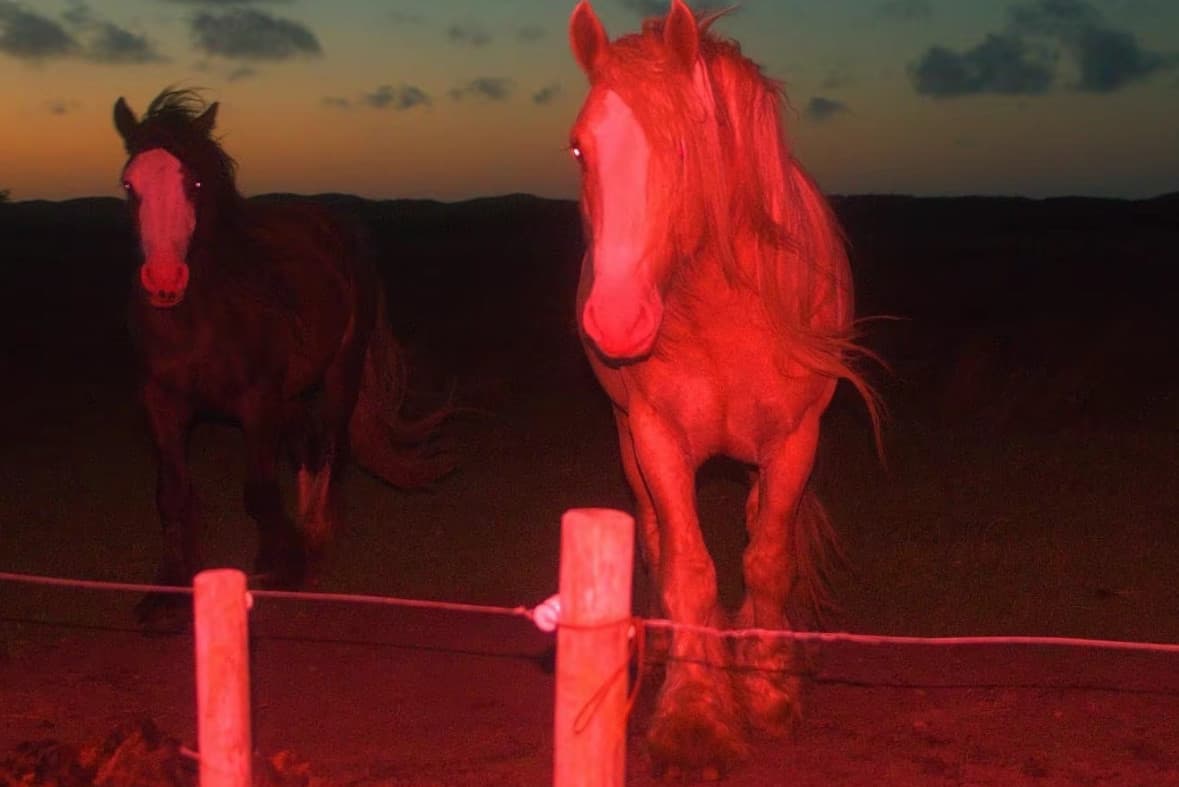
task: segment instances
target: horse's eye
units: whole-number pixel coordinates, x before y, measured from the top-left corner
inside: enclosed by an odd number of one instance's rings
[[[129,193],[133,191],[133,187],[130,181],[124,180],[121,185],[124,190]]]
[[[193,188],[197,190],[201,189],[203,183],[199,180],[195,180],[194,182],[193,180]]]
[[[572,156],[579,161],[583,161],[583,153],[581,149],[577,144],[572,144],[569,149]]]

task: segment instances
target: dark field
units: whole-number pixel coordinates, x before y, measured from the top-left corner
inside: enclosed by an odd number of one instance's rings
[[[1179,316],[1179,196],[1146,201],[850,198],[835,201],[850,237],[860,314],[899,317],[866,324],[866,342],[892,366],[872,373],[889,407],[886,468],[875,459],[867,416],[851,391],[841,389],[826,418],[815,483],[832,513],[847,559],[832,579],[836,610],[826,629],[925,636],[1030,634],[1179,643]],[[517,196],[455,204],[322,198],[363,219],[387,281],[395,330],[410,348],[418,393],[424,403],[454,382],[459,400],[487,412],[458,422],[452,433],[463,467],[427,493],[402,494],[357,471],[345,479],[347,529],[335,540],[316,589],[510,606],[536,604],[556,590],[560,514],[572,506],[628,507],[610,415],[577,342],[572,308],[581,240],[575,204]],[[759,743],[752,760],[726,780],[732,785],[1179,784],[1179,655],[1000,645],[965,646],[823,646],[804,721],[793,740]],[[151,580],[159,551],[151,450],[134,398],[124,318],[126,292],[137,262],[121,202],[98,199],[0,205],[0,571],[134,582]],[[317,784],[536,785],[551,783],[552,641],[522,621],[473,615],[260,600],[252,616],[255,744],[266,755],[288,751],[307,763]],[[0,761],[21,742],[53,738],[80,747],[129,719],[150,716],[167,735],[196,746],[191,637],[146,638],[132,624],[133,595],[43,588],[0,582]],[[254,530],[241,508],[241,436],[226,426],[198,429],[191,449],[213,562],[247,568],[253,556]],[[725,466],[709,467],[701,474],[701,509],[728,601],[738,598],[744,490]],[[652,784],[642,745],[649,690],[632,716],[628,784]]]

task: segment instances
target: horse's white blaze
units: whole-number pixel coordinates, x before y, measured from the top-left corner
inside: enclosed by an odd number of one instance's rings
[[[195,211],[185,187],[183,166],[175,156],[157,147],[137,155],[126,167],[124,179],[139,199],[138,218],[140,240],[144,261],[141,277],[146,289],[154,296],[163,291],[174,292],[177,302],[187,281],[187,267],[185,262],[196,222]]]
[[[605,91],[601,106],[601,112],[587,130],[594,142],[596,171],[600,185],[600,223],[595,229],[594,250],[596,271],[600,276],[630,278],[634,276],[634,267],[642,261],[646,238],[647,184],[650,151],[648,141],[634,113],[614,91]]]
[[[605,91],[596,110],[587,117],[584,133],[592,139],[593,165],[598,181],[596,214],[592,245],[594,284],[583,315],[584,328],[601,350],[611,356],[622,357],[644,353],[654,340],[661,314],[661,304],[648,265],[648,169],[650,158],[649,142],[633,112],[616,92]]]

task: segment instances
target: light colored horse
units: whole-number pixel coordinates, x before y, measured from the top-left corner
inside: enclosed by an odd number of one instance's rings
[[[581,205],[587,243],[578,295],[578,318],[590,364],[613,403],[624,471],[634,494],[644,555],[665,614],[675,623],[724,628],[727,622],[718,600],[716,571],[699,526],[695,497],[695,474],[704,461],[720,454],[750,465],[753,483],[745,508],[749,542],[743,558],[745,595],[736,624],[786,631],[786,601],[796,580],[817,589],[816,548],[827,533],[827,518],[808,486],[823,414],[840,379],[849,380],[863,395],[878,429],[877,399],[852,363],[861,351],[854,342],[852,285],[843,239],[829,206],[788,150],[780,115],[783,93],[733,44],[707,31],[717,16],[698,19],[681,0],[673,0],[666,18],[647,20],[642,31],[611,42],[589,3],[581,0],[571,16],[570,37],[574,56],[589,79],[590,90],[571,133],[571,151],[582,167]],[[730,649],[721,637],[676,631],[647,739],[657,768],[691,769],[709,775],[723,772],[747,754],[750,731],[783,734],[798,713],[799,687],[793,647],[786,637],[748,638]]]

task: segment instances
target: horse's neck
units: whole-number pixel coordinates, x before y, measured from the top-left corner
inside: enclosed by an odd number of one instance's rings
[[[245,201],[240,199],[221,204],[198,221],[193,237],[193,248],[205,250],[223,257],[227,250],[237,249],[244,245],[248,236],[249,221]]]
[[[763,309],[756,283],[756,272],[750,259],[738,257],[734,260],[739,268],[734,275],[725,268],[723,251],[710,245],[700,249],[691,259],[680,259],[678,268],[673,274],[664,297],[668,314],[666,319],[683,322],[694,330],[717,321],[718,315],[729,314],[735,316]]]

